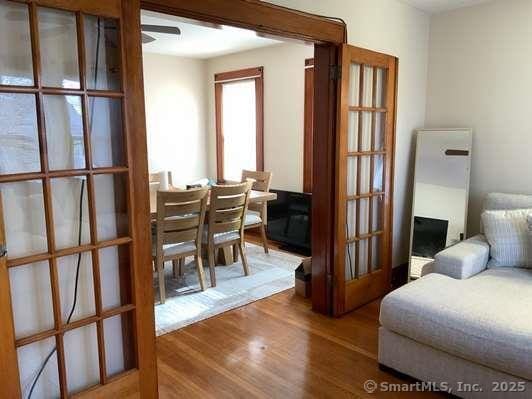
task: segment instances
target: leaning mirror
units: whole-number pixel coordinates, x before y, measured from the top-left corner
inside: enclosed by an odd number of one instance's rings
[[[469,189],[472,137],[472,129],[424,129],[417,131],[417,136],[413,206],[411,226],[410,254],[409,261],[409,279],[415,279],[431,272],[432,262],[436,253],[464,239],[466,235],[466,229]]]

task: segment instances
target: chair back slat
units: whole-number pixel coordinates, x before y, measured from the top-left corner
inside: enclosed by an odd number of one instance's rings
[[[169,232],[186,230],[193,229],[199,226],[200,220],[199,214],[194,214],[194,215],[178,217],[176,218],[166,219],[163,221],[164,225],[164,232]]]
[[[163,245],[174,244],[190,241],[195,241],[197,246],[201,245],[202,234],[207,205],[208,193],[208,188],[200,188],[186,191],[159,191],[157,194],[157,253],[159,257],[163,252]]]
[[[246,179],[250,179],[254,180],[252,187],[252,189],[258,191],[269,192],[271,183],[272,176],[271,172],[260,171],[256,171],[242,170],[242,182],[246,181]]]
[[[251,186],[250,181],[235,185],[216,185],[211,188],[209,215],[209,240],[213,239],[214,234],[237,231],[243,236],[244,218],[248,205]]]
[[[170,217],[181,216],[189,214],[198,213],[201,211],[201,201],[196,201],[194,202],[190,202],[175,204],[170,203],[166,205],[166,212],[165,216]]]
[[[227,185],[215,185],[211,187],[211,196],[220,197],[228,197],[233,196],[242,195],[246,193],[247,187],[246,182],[242,183]]]
[[[217,199],[216,206],[217,204],[217,210],[229,209],[243,206],[245,202],[246,199],[244,194],[239,195],[227,197],[222,197]]]
[[[216,222],[225,222],[237,220],[241,218],[243,213],[243,208],[241,205],[240,207],[223,210],[219,210],[215,215]]]
[[[201,200],[204,196],[208,189],[206,188],[196,188],[198,189],[185,190],[159,191],[158,196],[166,203],[176,203],[180,204],[182,203],[193,202]]]
[[[231,232],[240,230],[242,222],[241,219],[231,221],[227,222],[222,222],[216,223],[213,225],[212,232],[214,234]]]
[[[184,230],[180,231],[166,232],[164,233],[163,244],[164,245],[181,243],[191,241],[197,240],[197,233],[198,229],[196,228],[194,229]]]

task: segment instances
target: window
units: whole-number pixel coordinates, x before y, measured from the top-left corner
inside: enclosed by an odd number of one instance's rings
[[[225,180],[240,181],[243,169],[252,170],[264,170],[263,143],[263,67],[248,69],[216,74],[215,79],[216,132],[217,154],[217,172],[219,180]]]
[[[305,89],[304,112],[304,158],[303,191],[307,193],[312,192],[313,158],[313,142],[314,94],[314,59],[305,59]]]

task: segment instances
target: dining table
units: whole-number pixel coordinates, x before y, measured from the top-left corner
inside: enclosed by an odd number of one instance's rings
[[[272,201],[277,199],[277,194],[273,192],[266,192],[254,190],[250,190],[249,203],[262,203]],[[230,246],[220,248],[217,258],[217,263],[226,266],[232,265],[235,261],[235,256],[233,256],[231,245]],[[159,184],[150,183],[150,208],[151,220],[155,222],[157,215],[157,196],[156,194],[159,187]],[[183,189],[170,186],[167,191],[183,191]],[[209,207],[209,200],[207,203],[207,211]]]

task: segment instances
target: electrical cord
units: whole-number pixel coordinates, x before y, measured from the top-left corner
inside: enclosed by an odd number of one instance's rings
[[[80,273],[81,259],[82,254],[78,253],[77,262],[75,282],[73,303],[71,308],[67,319],[66,324],[70,323],[71,320],[76,308],[78,296],[79,280]],[[33,393],[37,383],[52,356],[56,353],[57,347],[54,347],[50,353],[46,357],[36,377],[33,382],[30,390],[28,395],[28,399],[31,399]],[[81,184],[80,197],[79,218],[78,241],[78,246],[81,246],[82,234],[83,203],[85,184],[85,180],[81,180]]]
[[[351,279],[353,279],[354,275],[353,268],[351,252],[351,245],[349,242],[347,245],[347,250],[349,262],[350,271],[351,275]],[[350,235],[349,232],[349,223],[350,222],[346,221],[346,235],[349,240]]]
[[[82,252],[78,253],[76,271],[73,300],[72,305],[67,319],[66,324],[70,323],[75,311],[77,305],[81,262]],[[85,187],[85,179],[81,179],[81,183],[79,207],[78,234],[78,247],[81,246],[82,239],[83,215],[83,203]],[[57,346],[56,345],[46,357],[41,366],[32,384],[28,394],[27,399],[31,399],[36,386],[41,376],[50,360],[57,350]],[[95,63],[94,83],[95,89],[97,85],[98,73],[99,56],[101,33],[101,18],[98,17],[97,22],[97,39]],[[90,117],[90,126],[92,130],[92,124],[94,113],[94,104],[93,104]]]

